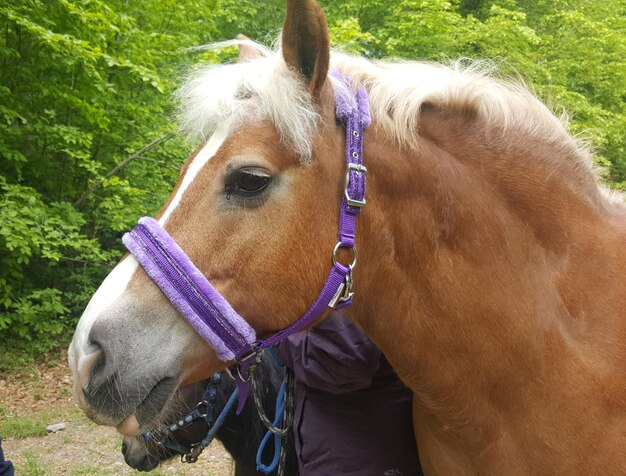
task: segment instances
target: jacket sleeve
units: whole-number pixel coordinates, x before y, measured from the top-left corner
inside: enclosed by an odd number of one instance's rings
[[[370,387],[374,375],[380,364],[381,352],[365,335],[362,330],[340,313],[332,312],[328,317],[314,328],[292,335],[277,345],[277,353],[282,362],[294,372],[295,379],[311,388],[335,394],[340,394]]]

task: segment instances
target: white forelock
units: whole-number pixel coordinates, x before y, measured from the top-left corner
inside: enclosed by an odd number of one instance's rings
[[[203,140],[210,136],[221,124],[228,123],[234,128],[243,123],[270,120],[278,130],[280,137],[295,149],[306,163],[311,160],[312,141],[319,118],[304,83],[298,79],[296,74],[290,71],[280,55],[273,53],[248,62],[211,66],[198,72],[178,91],[177,96],[181,106],[181,128],[190,138]]]

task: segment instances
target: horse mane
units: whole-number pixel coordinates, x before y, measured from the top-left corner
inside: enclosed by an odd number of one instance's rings
[[[574,186],[584,192],[595,202],[624,203],[624,196],[601,185],[598,178],[598,168],[593,164],[591,147],[586,142],[568,133],[568,116],[564,112],[557,117],[519,80],[513,81],[497,78],[495,66],[491,62],[462,59],[447,65],[429,62],[390,60],[371,61],[363,57],[332,51],[330,67],[352,79],[353,83],[365,88],[369,96],[373,123],[401,147],[419,150],[420,140],[418,129],[423,108],[427,105],[439,110],[451,110],[482,121],[491,133],[490,138],[503,144],[524,146],[530,138],[550,146],[559,153],[542,158],[548,169],[555,170],[562,165],[573,172]],[[282,140],[295,149],[304,164],[312,160],[313,143],[320,117],[304,84],[286,65],[279,49],[270,49],[247,39],[215,43],[201,48],[213,49],[242,44],[257,47],[260,57],[247,62],[210,66],[195,72],[176,94],[180,108],[181,128],[192,140],[205,140],[220,126],[233,128],[245,122],[268,120],[275,125]],[[328,78],[336,92],[345,85],[329,74]]]

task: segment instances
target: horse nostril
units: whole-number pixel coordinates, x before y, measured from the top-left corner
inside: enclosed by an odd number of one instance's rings
[[[85,388],[87,385],[94,370],[96,371],[104,366],[104,352],[98,344],[94,343],[90,343],[86,349],[86,353],[79,358],[77,368],[77,373],[79,388]]]
[[[97,342],[91,341],[89,341],[85,347],[84,352],[85,355],[91,354],[98,351],[98,350],[102,350],[102,346]]]

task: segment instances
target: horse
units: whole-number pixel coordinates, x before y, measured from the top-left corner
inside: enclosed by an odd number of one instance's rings
[[[213,67],[195,75],[181,90],[182,126],[204,142],[190,157],[172,194],[156,219],[205,277],[262,340],[294,323],[312,304],[326,280],[331,259],[350,264],[352,306],[344,310],[380,348],[414,396],[413,423],[424,474],[619,474],[626,468],[626,212],[624,197],[602,186],[588,147],[569,133],[565,123],[522,85],[500,79],[476,65],[380,61],[331,52],[324,14],[315,0],[289,0],[278,52],[256,48],[258,55],[245,62]],[[75,395],[84,412],[98,424],[115,426],[122,434],[135,435],[155,420],[177,387],[194,383],[229,365],[196,331],[130,254],[113,269],[91,300],[79,322],[69,352]],[[346,145],[351,135],[334,111],[346,87],[337,74],[368,95],[371,123],[362,136],[362,159],[367,168],[367,201],[355,224],[356,248],[336,247],[339,211],[346,194]]]
[[[259,445],[267,430],[257,415],[256,409],[252,401],[248,400],[239,416],[230,411],[215,436],[222,444],[234,460],[234,476],[256,476],[264,474],[256,469],[256,455]],[[148,440],[142,436],[124,436],[121,449],[126,463],[131,467],[140,471],[150,471],[156,468],[161,462],[176,456],[188,453],[190,448],[199,443],[207,434],[210,428],[205,419],[198,419],[191,425],[173,433],[169,438],[176,444],[159,444]],[[273,414],[279,387],[283,378],[283,372],[274,364],[273,359],[263,355],[259,363],[258,377],[263,387],[260,394],[266,414]],[[176,421],[196,408],[197,403],[201,402],[207,386],[212,385],[210,378],[179,389],[177,396],[172,399],[168,420]],[[236,387],[235,381],[225,372],[221,372],[219,382],[215,384],[216,394],[214,417],[222,411]],[[285,438],[281,443],[286,446],[287,456],[285,475],[298,476],[297,460],[292,438]],[[265,448],[262,461],[267,464],[272,458],[271,445]]]

